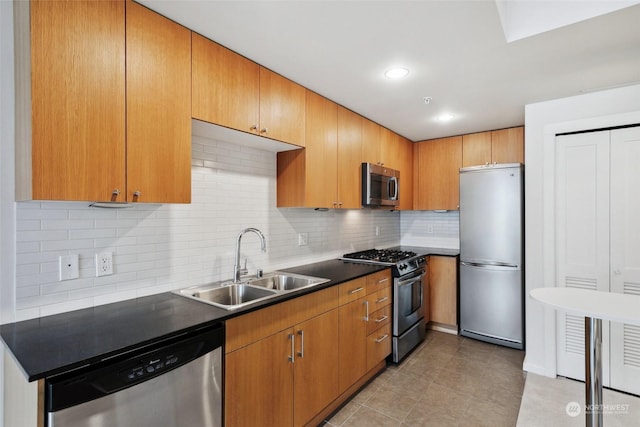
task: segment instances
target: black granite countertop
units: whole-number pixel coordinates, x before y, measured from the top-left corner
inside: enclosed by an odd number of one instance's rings
[[[30,382],[82,367],[98,363],[110,357],[193,331],[236,316],[382,270],[389,267],[336,260],[329,260],[280,270],[330,279],[327,283],[301,291],[289,293],[237,310],[228,311],[171,293],[160,294],[8,324],[0,325],[0,336],[21,367]]]

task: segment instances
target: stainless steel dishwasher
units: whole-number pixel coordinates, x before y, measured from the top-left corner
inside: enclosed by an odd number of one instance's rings
[[[217,325],[203,330],[105,360],[95,367],[75,371],[48,379],[45,383],[45,400],[47,427],[217,427],[222,425],[222,348],[224,340],[224,325]]]

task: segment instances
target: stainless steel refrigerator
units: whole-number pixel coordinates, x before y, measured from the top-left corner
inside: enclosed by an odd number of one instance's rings
[[[460,334],[465,336],[509,347],[524,349],[524,310],[523,237],[523,165],[517,164],[497,164],[460,169],[460,283],[459,296]]]

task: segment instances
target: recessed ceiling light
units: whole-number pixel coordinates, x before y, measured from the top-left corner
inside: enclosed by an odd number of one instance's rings
[[[405,77],[409,74],[409,70],[407,68],[399,67],[395,67],[387,70],[384,74],[387,78],[392,79],[400,79]]]
[[[454,117],[453,115],[448,113],[446,113],[439,115],[437,118],[438,121],[445,122],[450,121],[455,118]]]

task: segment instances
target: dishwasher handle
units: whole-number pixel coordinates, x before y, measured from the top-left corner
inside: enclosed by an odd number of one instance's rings
[[[53,412],[108,395],[144,382],[182,366],[224,345],[224,325],[218,325],[200,330],[196,333],[186,334],[176,338],[165,340],[160,343],[118,356],[111,357],[86,368],[66,374],[59,375],[46,380],[45,385],[47,412]]]

